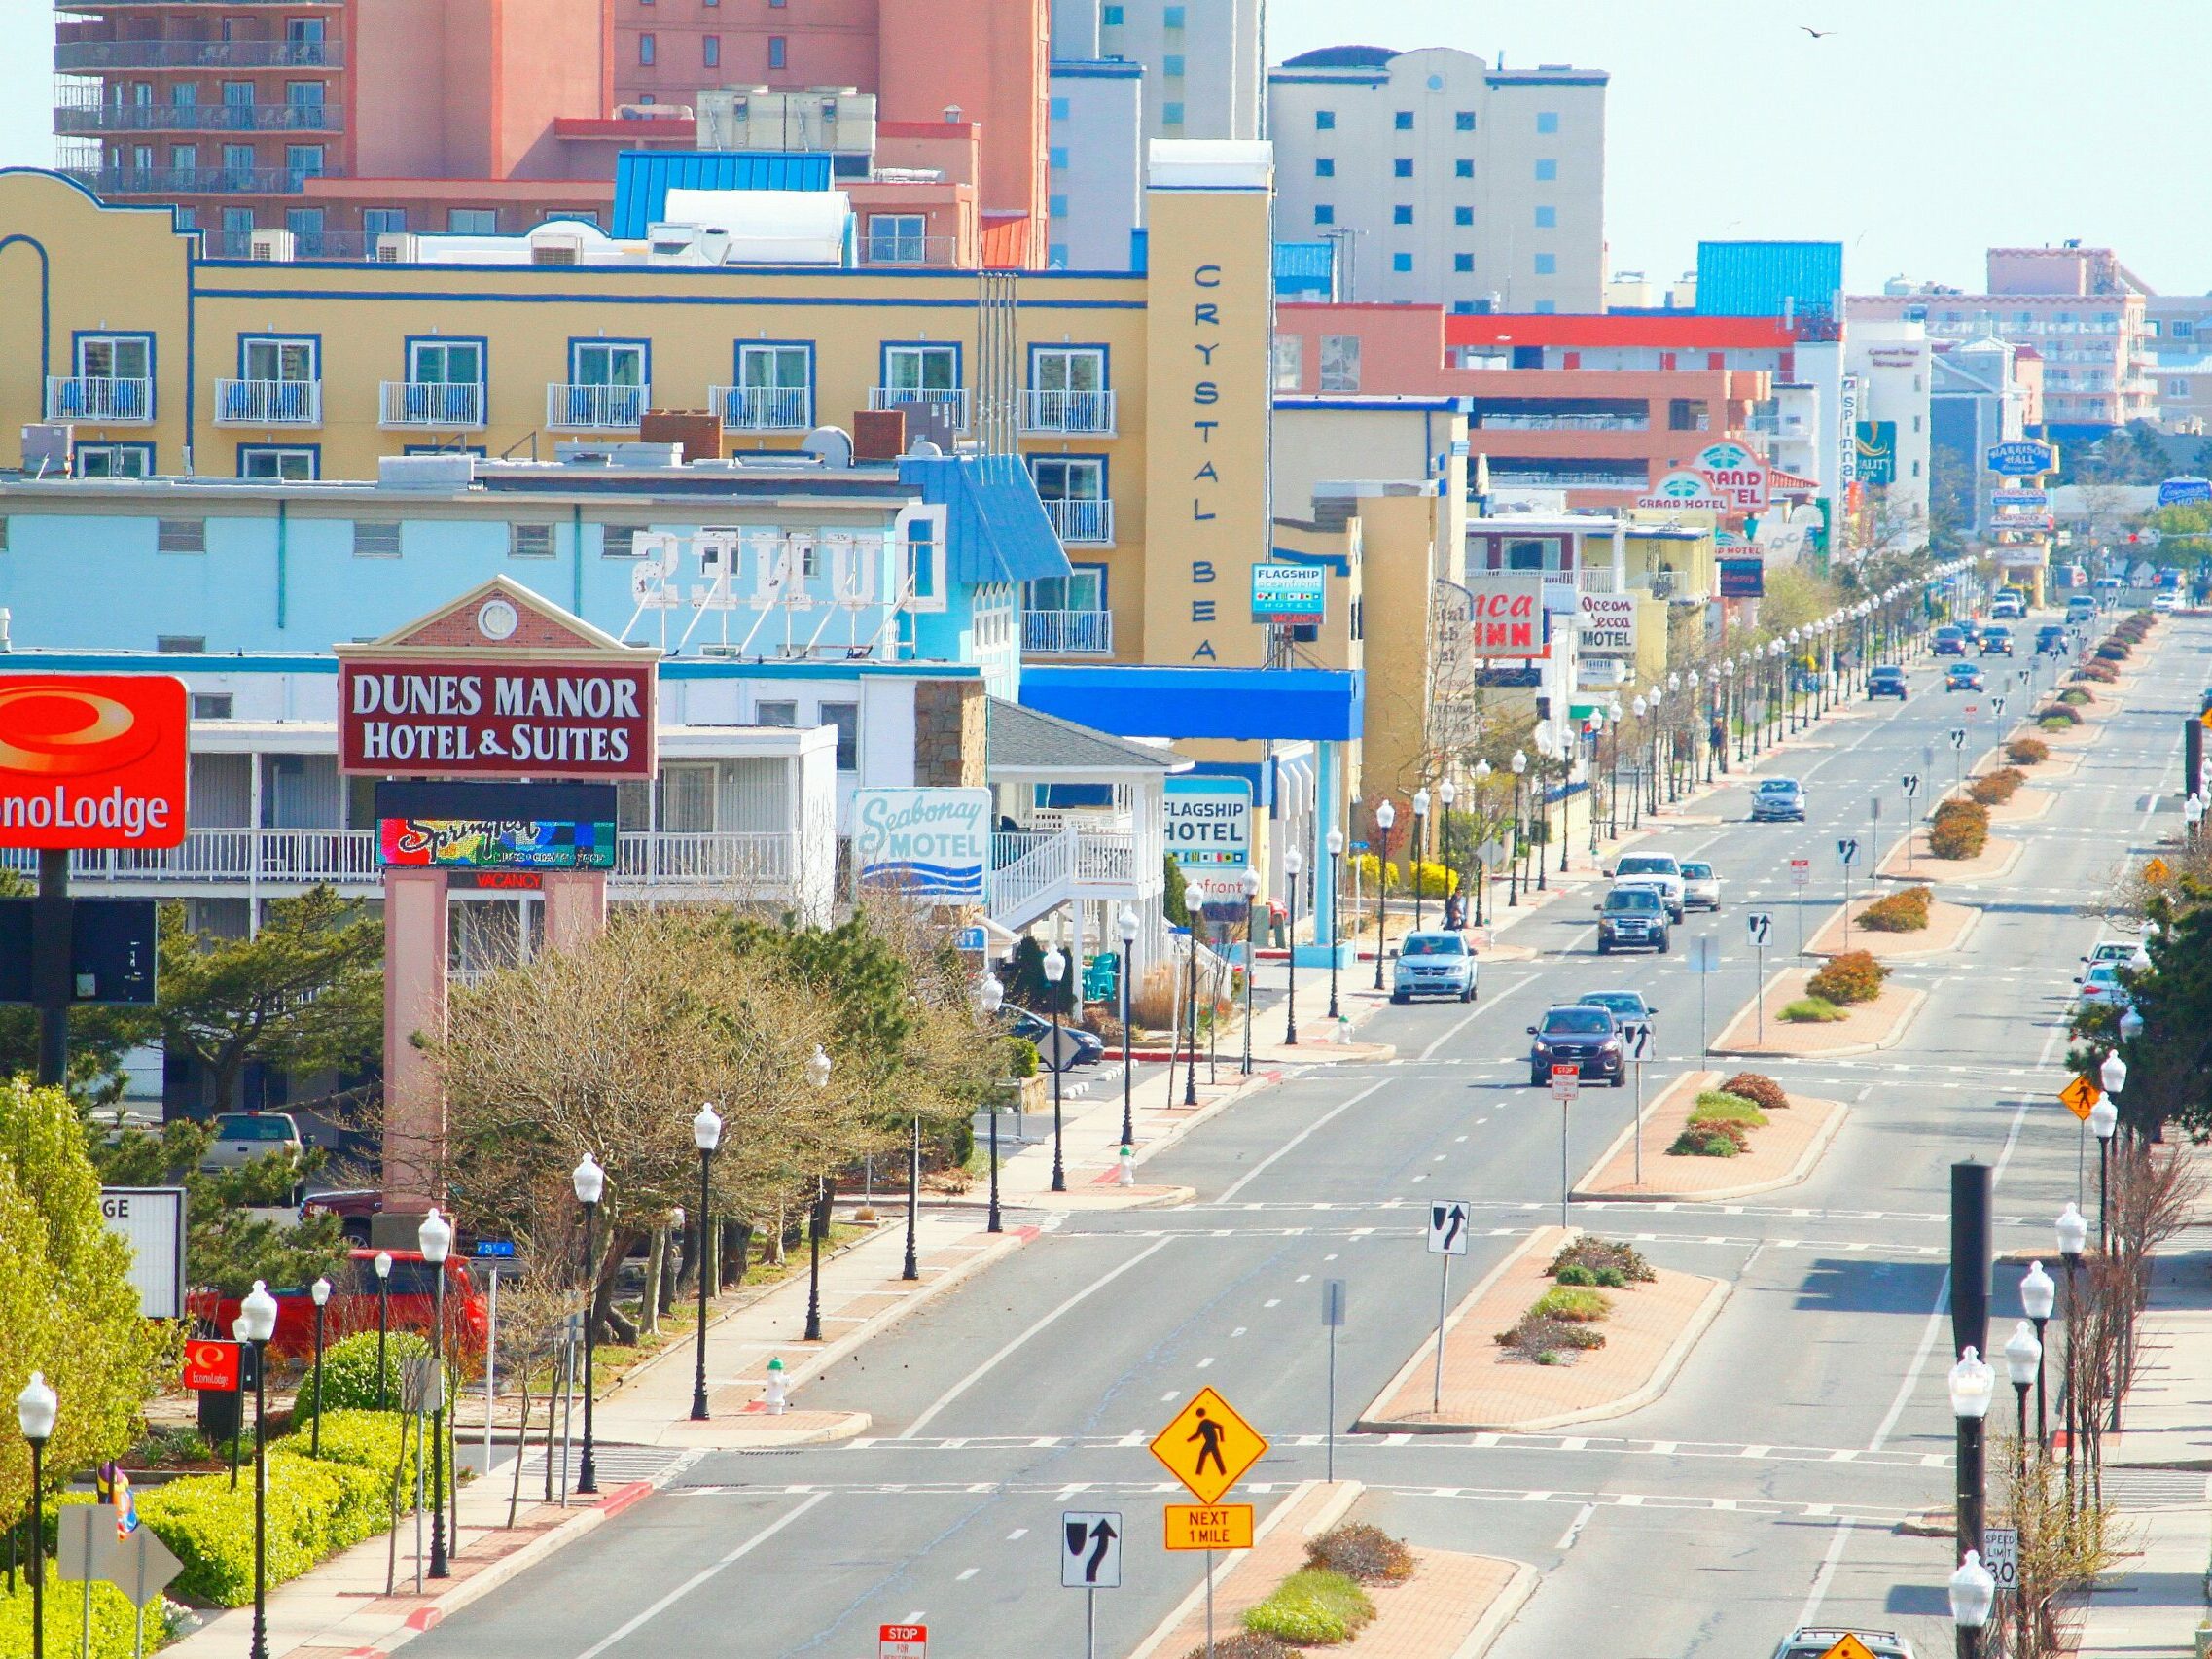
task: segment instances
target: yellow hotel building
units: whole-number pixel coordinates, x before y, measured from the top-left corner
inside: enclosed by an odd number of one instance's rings
[[[1236,666],[1264,663],[1267,632],[1249,618],[1249,566],[1270,557],[1271,160],[1264,143],[1159,143],[1151,150],[1145,269],[1128,272],[955,272],[841,264],[662,263],[586,227],[554,223],[473,263],[442,257],[433,237],[390,263],[325,264],[206,259],[164,208],[113,207],[48,171],[0,169],[0,466],[72,464],[81,475],[374,478],[381,456],[458,447],[523,457],[563,441],[633,438],[647,411],[717,410],[729,451],[796,449],[811,430],[915,398],[942,406],[952,437],[977,430],[987,350],[1014,383],[1017,444],[1076,570],[1062,590],[1028,594],[1024,653],[1033,658]]]

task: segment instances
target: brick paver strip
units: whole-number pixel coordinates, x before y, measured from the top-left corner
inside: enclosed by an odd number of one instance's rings
[[[1911,870],[1908,881],[1906,842],[1901,836],[1883,859],[1877,872],[1882,879],[1940,886],[1950,883],[1994,880],[2010,873],[2022,852],[2021,843],[1991,834],[1980,854],[1967,860],[1936,859],[1931,850],[1927,829],[1917,827],[1912,833]]]
[[[2039,820],[2050,812],[2057,800],[2056,792],[2021,785],[2007,801],[1990,807],[1991,824],[2016,824]]]
[[[1883,960],[1912,960],[1945,953],[1962,945],[1980,920],[1980,910],[1936,899],[1930,903],[1928,928],[1917,932],[1890,933],[1869,930],[1858,921],[1868,901],[1854,898],[1851,907],[1850,949],[1865,950]],[[1840,908],[1807,942],[1806,954],[1823,957],[1838,954],[1844,947]],[[1939,865],[1925,872],[1933,877],[1943,867]],[[1873,899],[1885,897],[1878,889]]]
[[[1600,1412],[1636,1394],[1661,1371],[1681,1335],[1695,1325],[1721,1283],[1709,1278],[1661,1268],[1656,1282],[1607,1293],[1615,1310],[1603,1326],[1606,1346],[1558,1365],[1539,1365],[1509,1357],[1496,1341],[1553,1282],[1543,1271],[1569,1234],[1549,1226],[1533,1235],[1528,1248],[1456,1307],[1446,1324],[1442,1412],[1431,1410],[1433,1336],[1359,1424],[1364,1431],[1425,1428],[1508,1429],[1576,1414]]]
[[[1647,1104],[1643,1136],[1643,1182],[1635,1182],[1634,1147],[1626,1133],[1575,1189],[1577,1197],[1615,1198],[1629,1196],[1695,1201],[1746,1195],[1746,1189],[1766,1190],[1802,1178],[1799,1166],[1833,1136],[1846,1108],[1841,1103],[1793,1096],[1790,1109],[1769,1113],[1768,1126],[1750,1132],[1751,1149],[1732,1158],[1667,1155],[1666,1148],[1685,1126],[1700,1090],[1718,1086],[1730,1073],[1702,1070],[1678,1078]]]
[[[1812,1057],[1857,1053],[1893,1045],[1925,1000],[1925,992],[1888,987],[1873,1003],[1852,1005],[1844,1021],[1797,1024],[1780,1019],[1780,1009],[1806,995],[1805,987],[1814,970],[1789,969],[1774,976],[1766,991],[1765,1041],[1758,1041],[1754,1010],[1747,1006],[1730,1020],[1709,1049],[1710,1055],[1735,1058]]]
[[[1249,1551],[1237,1552],[1237,1560],[1214,1586],[1214,1632],[1217,1642],[1241,1629],[1241,1614],[1270,1595],[1285,1577],[1304,1565],[1307,1541],[1318,1521],[1347,1506],[1346,1498],[1358,1496],[1355,1483],[1339,1483],[1338,1489],[1316,1481],[1289,1500],[1282,1518],[1262,1517],[1269,1529]],[[1202,1597],[1164,1640],[1145,1644],[1151,1659],[1181,1659],[1206,1640]],[[1126,1511],[1127,1526],[1140,1530],[1160,1525],[1146,1508]],[[1189,1502],[1187,1495],[1177,1494],[1164,1502]],[[1232,1489],[1224,1501],[1240,1501],[1240,1495]]]
[[[1377,1614],[1348,1647],[1360,1659],[1452,1659],[1498,1601],[1530,1570],[1516,1562],[1489,1557],[1415,1548],[1415,1574],[1406,1583],[1370,1588]]]

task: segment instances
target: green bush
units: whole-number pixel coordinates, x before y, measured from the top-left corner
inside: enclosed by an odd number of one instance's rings
[[[174,1582],[175,1593],[189,1601],[232,1607],[251,1602],[253,1590],[254,1508],[252,1474],[249,1467],[233,1492],[226,1474],[188,1477],[150,1489],[138,1500],[139,1514],[182,1563],[183,1571]],[[348,1480],[371,1480],[366,1471],[274,1453],[268,1459],[267,1580],[279,1584],[306,1571],[331,1550],[370,1535],[334,1536],[334,1525],[342,1510],[351,1518],[358,1502],[349,1502]]]
[[[1827,1023],[1842,1020],[1848,1017],[1845,1010],[1819,997],[1807,997],[1788,1003],[1779,1012],[1779,1017],[1787,1023]]]
[[[1593,1288],[1565,1288],[1555,1286],[1543,1293],[1527,1310],[1530,1318],[1552,1319],[1578,1324],[1600,1323],[1610,1317],[1613,1305],[1602,1292]]]
[[[1327,1645],[1345,1641],[1375,1615],[1373,1602],[1359,1585],[1340,1572],[1309,1568],[1292,1573],[1270,1596],[1247,1611],[1241,1621],[1246,1631],[1303,1645]]]
[[[1722,1092],[1752,1101],[1768,1112],[1790,1109],[1791,1102],[1778,1081],[1762,1074],[1741,1072],[1727,1079],[1721,1086]]]
[[[402,1413],[334,1410],[323,1419],[320,1437],[321,1462],[366,1472],[373,1477],[374,1513],[358,1536],[366,1537],[381,1530],[388,1513],[388,1490],[398,1465],[404,1504],[412,1491],[415,1468],[414,1447]],[[339,1525],[340,1531],[352,1531],[362,1524],[353,1509],[362,1500],[350,1483],[344,1495],[347,1507]],[[279,1443],[281,1451],[304,1458],[312,1441],[304,1430]]]
[[[106,1582],[94,1582],[90,1602],[90,1659],[132,1659],[134,1616],[129,1604],[121,1591]],[[45,1652],[76,1659],[83,1651],[81,1637],[85,1605],[83,1585],[58,1581],[50,1558],[43,1617]],[[0,1578],[0,1655],[19,1659],[32,1651],[31,1629],[32,1598],[25,1569],[18,1568],[13,1594]],[[157,1599],[146,1610],[146,1644],[149,1651],[174,1638],[175,1606],[165,1600]]]
[[[1882,984],[1890,971],[1868,952],[1861,950],[1842,953],[1831,959],[1807,980],[1806,989],[1809,996],[1833,1005],[1841,1006],[1870,1002],[1879,995]]]
[[[328,1345],[324,1352],[321,1408],[331,1411],[375,1411],[380,1402],[377,1382],[377,1333],[372,1328]],[[417,1332],[390,1332],[386,1350],[384,1405],[398,1407],[405,1360],[429,1357],[431,1350],[427,1338]],[[303,1424],[317,1409],[311,1366],[293,1416],[296,1427]]]
[[[1562,1248],[1554,1256],[1546,1271],[1561,1283],[1574,1283],[1562,1277],[1568,1268],[1580,1268],[1597,1276],[1596,1283],[1608,1284],[1607,1274],[1616,1275],[1621,1284],[1653,1282],[1657,1276],[1647,1259],[1628,1243],[1584,1234]]]
[[[1402,1582],[1411,1576],[1415,1568],[1412,1555],[1403,1542],[1370,1524],[1352,1523],[1338,1525],[1310,1541],[1307,1547],[1307,1567],[1339,1573],[1359,1583]]]
[[[2069,728],[2080,725],[2084,719],[2077,709],[2061,702],[2045,705],[2036,712],[2035,718],[2039,725],[2050,727],[2056,722],[2056,728]]]
[[[1748,1128],[1765,1127],[1768,1121],[1766,1114],[1752,1101],[1718,1090],[1700,1091],[1688,1121],[1693,1125],[1720,1122],[1739,1123]]]
[[[1741,1123],[1726,1120],[1691,1124],[1681,1131],[1667,1149],[1668,1156],[1732,1157],[1749,1150],[1748,1132]]]
[[[2117,663],[2127,659],[2131,653],[2131,647],[2127,644],[2116,638],[2107,641],[2096,648],[2094,655],[2098,660]]]
[[[1030,1040],[1018,1037],[1010,1037],[1004,1041],[1009,1077],[1016,1079],[1024,1079],[1038,1076],[1041,1069],[1041,1058],[1038,1048]],[[375,1365],[372,1359],[370,1369],[373,1378]]]
[[[1574,1287],[1594,1287],[1599,1283],[1595,1270],[1578,1263],[1571,1263],[1556,1270],[1553,1276],[1557,1285]]]
[[[2058,692],[2058,701],[2063,704],[2078,707],[2090,704],[2094,701],[2093,694],[2084,688],[2078,687],[2070,687]]]
[[[2092,659],[2082,664],[2068,675],[2069,680],[2110,685],[2117,683],[2120,676],[2117,668],[2112,664]]]
[[[1604,1345],[1604,1335],[1588,1324],[1546,1318],[1528,1314],[1506,1331],[1497,1333],[1494,1340],[1501,1346],[1531,1362],[1542,1364],[1558,1364],[1563,1354],[1597,1349]]]

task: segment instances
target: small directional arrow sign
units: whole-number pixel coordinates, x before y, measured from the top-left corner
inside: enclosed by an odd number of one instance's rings
[[[1652,1041],[1652,1027],[1649,1021],[1631,1020],[1623,1022],[1621,1027],[1622,1038],[1628,1059],[1640,1062],[1648,1057]]]
[[[1921,781],[1918,774],[1906,774],[1901,777],[1901,786],[1906,796],[1909,799],[1916,796]]]
[[[1949,729],[1947,736],[1952,747],[1957,750],[1962,748],[1967,736],[1966,730],[1962,727],[1954,727]]]
[[[1769,939],[1772,919],[1770,913],[1755,912],[1746,917],[1748,936],[1754,947],[1764,947]]]
[[[1115,1589],[1122,1587],[1122,1515],[1118,1512],[1063,1512],[1061,1564],[1063,1588]]]
[[[1430,1204],[1428,1215],[1427,1249],[1429,1253],[1448,1255],[1463,1255],[1468,1253],[1468,1230],[1469,1207],[1465,1202],[1449,1201]]]
[[[1860,843],[1854,838],[1844,837],[1837,841],[1837,852],[1839,865],[1847,868],[1856,863],[1858,856]]]
[[[1992,698],[1992,707],[1994,715],[2003,716],[2006,704],[2006,697],[2000,694]]]

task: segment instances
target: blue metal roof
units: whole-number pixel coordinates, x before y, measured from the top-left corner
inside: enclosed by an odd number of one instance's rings
[[[625,240],[645,237],[651,225],[662,221],[669,189],[826,191],[832,188],[833,158],[827,153],[646,151],[622,153],[618,158],[612,235]]]
[[[1364,675],[1355,671],[1302,669],[1190,668],[1144,665],[1051,666],[1024,664],[1020,693],[1021,704],[1124,736],[1140,737],[1339,741],[1360,738],[1364,727]]]
[[[1787,309],[1798,318],[1837,317],[1843,285],[1843,251],[1840,242],[1704,241],[1698,242],[1696,310],[1705,315],[1778,317]]]
[[[1328,241],[1279,241],[1274,244],[1273,272],[1275,288],[1278,296],[1312,295],[1327,299],[1335,298],[1335,244]]]
[[[1035,581],[1069,575],[1071,567],[1036,491],[1032,477],[1018,457],[1010,455],[955,455],[901,458],[899,465],[901,482],[919,488],[926,504],[947,506],[948,570],[953,581],[972,585]]]

